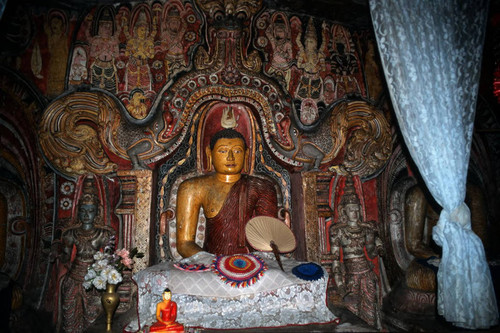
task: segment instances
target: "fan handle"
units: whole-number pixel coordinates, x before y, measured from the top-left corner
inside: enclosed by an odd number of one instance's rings
[[[278,247],[274,241],[272,239],[270,242],[270,245],[277,261],[282,271],[284,272],[284,270],[281,261],[279,253]]]

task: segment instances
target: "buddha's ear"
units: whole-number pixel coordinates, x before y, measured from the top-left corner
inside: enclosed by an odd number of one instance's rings
[[[250,153],[248,148],[245,149],[244,166],[243,170],[246,174],[247,173],[249,172],[249,165],[248,165]]]
[[[207,145],[205,148],[205,151],[207,159],[207,171],[209,172],[213,170],[212,158],[211,154],[212,152],[210,148],[211,147]]]

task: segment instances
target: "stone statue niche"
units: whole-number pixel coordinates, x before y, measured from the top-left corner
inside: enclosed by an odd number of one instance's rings
[[[432,230],[438,221],[441,208],[435,201],[423,184],[413,177],[403,177],[396,181],[390,200],[391,218],[388,225],[395,259],[402,273],[397,281],[393,281],[393,288],[386,301],[394,311],[412,316],[428,316],[432,317],[436,315],[437,272],[441,254],[441,248],[435,244],[432,238]],[[466,189],[466,203],[471,210],[472,229],[479,237],[487,248],[487,235],[486,231],[487,223],[486,208],[484,195],[480,187],[469,180]]]
[[[160,232],[168,236],[167,252],[174,259],[178,260],[183,257],[178,253],[176,236],[177,226],[177,196],[179,185],[184,181],[191,178],[208,174],[214,171],[213,166],[207,153],[207,149],[210,145],[210,139],[214,134],[223,129],[234,129],[243,135],[247,144],[248,153],[245,159],[242,174],[258,177],[267,181],[274,187],[277,196],[278,216],[290,226],[290,217],[286,204],[288,189],[284,185],[277,182],[279,172],[287,172],[280,169],[275,170],[270,166],[261,165],[261,161],[256,161],[259,147],[255,139],[259,136],[257,123],[249,106],[239,103],[232,103],[216,102],[203,111],[202,120],[198,125],[197,131],[196,154],[191,157],[196,158],[196,168],[181,175],[173,182],[168,200],[168,205],[161,215],[160,222]],[[201,247],[205,245],[206,215],[201,208],[199,215],[196,236],[196,243]],[[284,178],[288,178],[287,173]]]
[[[164,289],[169,288],[178,307],[177,321],[187,327],[197,327],[221,329],[238,329],[256,327],[271,327],[315,323],[338,322],[338,318],[325,305],[328,274],[323,267],[316,265],[319,273],[317,279],[305,280],[291,271],[303,263],[286,256],[281,256],[282,270],[273,253],[255,250],[245,237],[245,225],[254,216],[280,217],[285,225],[290,223],[287,209],[289,188],[287,184],[288,174],[269,158],[262,145],[261,131],[255,118],[256,113],[248,103],[215,101],[207,102],[198,109],[190,126],[190,145],[177,164],[160,176],[165,188],[171,178],[187,166],[186,171],[178,175],[169,191],[168,207],[161,213],[162,227],[168,234],[167,250],[172,256],[133,275],[138,287],[138,320],[130,322],[127,327],[131,330],[144,329],[155,321],[154,306],[159,302]],[[215,273],[220,261],[237,259],[244,261],[254,257],[266,265],[253,264],[260,277],[239,283],[228,270],[222,275]]]
[[[115,234],[115,230],[104,223],[102,203],[98,193],[96,181],[93,176],[87,177],[83,176],[77,184],[81,187],[71,224],[62,230],[60,252],[58,256],[58,288],[56,294],[59,298],[58,315],[58,328],[66,332],[84,332],[97,318],[103,312],[99,293],[94,289],[86,290],[83,286],[84,277],[87,273],[87,268],[94,263],[94,253],[104,248],[110,241]]]
[[[338,219],[329,227],[330,247],[333,256],[332,269],[332,279],[336,287],[336,291],[340,297],[342,305],[370,325],[378,329],[382,329],[381,316],[382,294],[381,282],[378,273],[379,269],[374,267],[378,264],[378,255],[384,255],[384,248],[381,240],[378,235],[378,229],[375,221],[365,221],[365,212],[355,188],[354,180],[359,181],[359,177],[346,176],[344,180],[343,192],[337,205]]]

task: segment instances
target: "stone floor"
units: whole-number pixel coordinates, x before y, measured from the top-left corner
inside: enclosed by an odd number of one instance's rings
[[[208,333],[223,332],[254,333],[309,332],[378,332],[378,330],[366,324],[360,319],[346,309],[337,307],[329,306],[332,312],[340,318],[340,322],[338,325],[334,324],[311,325],[258,329],[221,330],[219,329],[191,329],[187,332],[194,333]],[[470,330],[466,330],[455,327],[438,317],[417,318],[400,314],[390,314],[386,311],[383,315],[383,327],[382,332],[470,332]],[[122,333],[121,328],[125,326],[134,316],[134,312],[131,311],[118,315],[114,318],[113,327],[113,333]],[[97,321],[88,331],[88,333],[100,333],[105,332],[105,321],[104,317],[100,317]],[[481,332],[500,332],[500,327],[498,326],[488,330],[481,330]]]

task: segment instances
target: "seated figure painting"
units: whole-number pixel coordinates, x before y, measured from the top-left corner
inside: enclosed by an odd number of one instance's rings
[[[278,210],[276,190],[270,181],[258,177],[242,174],[248,152],[247,146],[244,138],[240,133],[232,129],[224,129],[213,136],[207,149],[207,157],[214,167],[215,172],[186,180],[179,187],[177,199],[177,248],[182,257],[189,257],[203,250],[218,255],[226,255],[242,253],[248,253],[252,251],[245,238],[245,225],[254,216],[269,216],[276,217]],[[202,207],[207,220],[206,241],[203,249],[195,243],[195,238],[199,212]]]
[[[129,323],[128,330],[142,329],[152,324],[156,318],[154,305],[158,303],[158,296],[166,286],[172,291],[172,299],[178,306],[178,320],[186,328],[195,327],[221,329],[237,329],[257,327],[274,327],[315,323],[338,322],[338,318],[326,307],[327,270],[318,265],[318,275],[314,279],[294,272],[295,268],[304,264],[286,256],[277,258],[273,253],[258,251],[249,244],[245,231],[246,224],[254,217],[261,216],[277,218],[279,209],[277,187],[271,180],[246,172],[245,167],[250,164],[247,137],[234,129],[226,128],[214,133],[205,151],[208,163],[214,168],[207,173],[183,180],[178,187],[176,195],[175,220],[176,248],[181,258],[176,261],[166,261],[149,267],[135,274],[134,279],[138,286],[138,323]],[[205,217],[206,223],[204,242],[200,243],[197,236],[200,215]]]

